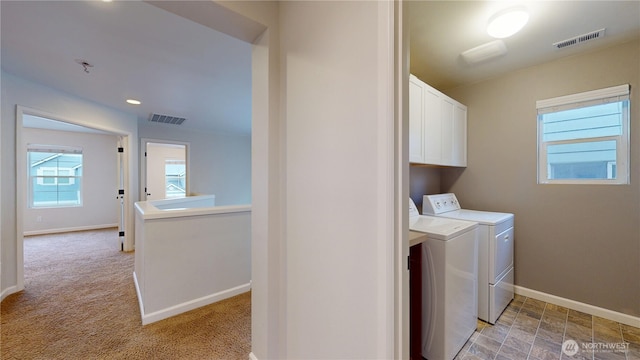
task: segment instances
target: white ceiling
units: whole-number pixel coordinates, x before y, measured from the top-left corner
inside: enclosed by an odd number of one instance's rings
[[[203,7],[213,3],[200,1],[163,2],[117,1],[108,3],[99,1],[11,1],[1,0],[1,65],[5,71],[89,100],[138,115],[138,120],[145,123],[153,112],[188,119],[179,127],[249,135],[251,127],[251,45],[206,26],[207,17]],[[407,1],[410,26],[411,72],[429,84],[441,90],[479,81],[508,72],[585,51],[591,51],[640,36],[640,1]],[[530,12],[530,21],[521,32],[504,41],[509,52],[502,57],[471,66],[460,59],[461,52],[493,40],[484,32],[487,21],[495,12],[514,4],[524,4]],[[551,43],[605,27],[606,34],[603,38],[564,50],[554,50]],[[192,17],[200,17],[199,24],[164,10],[160,7]],[[136,107],[123,102],[130,97],[139,99],[144,103]],[[76,60],[84,60],[93,65],[87,74]]]
[[[138,116],[139,121],[147,121],[152,113],[183,117],[187,119],[180,127],[250,135],[251,127],[251,44],[173,14],[147,3],[135,1],[118,2],[84,1],[1,1],[1,64],[4,71]],[[134,106],[124,103],[128,97],[142,100],[142,105]],[[93,65],[87,74],[77,60],[83,60]]]
[[[410,67],[413,74],[439,90],[446,90],[460,85],[481,81],[501,74],[583,52],[602,48],[640,37],[640,1],[562,1],[408,1],[408,12],[410,27]],[[501,57],[474,65],[469,65],[459,57],[462,52],[494,40],[486,32],[486,26],[490,17],[499,11],[518,5],[526,7],[530,15],[527,25],[518,33],[504,40],[508,53]],[[605,37],[572,47],[556,50],[553,43],[597,30],[606,28]]]

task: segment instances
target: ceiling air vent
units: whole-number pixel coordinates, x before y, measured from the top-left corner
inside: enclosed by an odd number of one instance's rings
[[[187,119],[184,118],[171,116],[167,115],[155,114],[151,114],[150,118],[149,119],[150,122],[163,123],[171,124],[180,125]]]
[[[551,44],[556,48],[561,49],[566,48],[572,46],[580,44],[587,41],[594,40],[598,39],[604,36],[605,32],[605,28],[597,30],[568,39]]]

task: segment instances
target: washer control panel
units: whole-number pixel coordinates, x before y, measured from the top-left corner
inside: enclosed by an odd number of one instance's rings
[[[451,211],[460,210],[461,208],[456,197],[454,193],[444,193],[446,194],[426,195],[423,196],[423,214],[428,215],[436,215]]]

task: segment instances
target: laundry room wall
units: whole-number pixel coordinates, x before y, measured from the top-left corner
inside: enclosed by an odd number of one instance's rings
[[[82,206],[51,208],[37,208],[25,207],[23,227],[26,235],[110,227],[118,225],[120,204],[116,197],[118,188],[117,167],[117,137],[112,135],[92,134],[76,132],[56,131],[31,128],[24,128],[22,133],[23,137],[23,148],[30,144],[69,146],[81,148],[83,157],[82,194]]]
[[[441,192],[441,168],[421,165],[410,165],[410,197],[414,202],[421,213],[422,213],[422,203],[423,195],[432,194],[436,194]]]
[[[637,278],[640,273],[640,177],[640,122],[640,39],[599,51],[568,57],[482,82],[453,89],[446,93],[468,105],[468,167],[463,171],[443,170],[442,186],[456,193],[464,208],[515,213],[515,281],[518,286],[633,316],[640,316],[640,283]],[[536,101],[559,96],[614,86],[630,83],[631,88],[630,165],[631,183],[627,185],[561,185],[537,184],[537,134]]]

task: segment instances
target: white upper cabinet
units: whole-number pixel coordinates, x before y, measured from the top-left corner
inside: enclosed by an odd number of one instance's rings
[[[467,167],[467,108],[466,106],[456,102],[455,104],[453,118],[453,124],[451,153],[453,154],[452,162],[452,166]]]
[[[409,85],[409,154],[410,162],[424,163],[424,142],[423,138],[424,134],[424,107],[423,101],[425,88],[423,83],[411,75]]]
[[[409,117],[410,123],[410,162],[414,163],[462,167],[466,166],[467,152],[467,107],[426,84],[411,74],[410,79]]]

